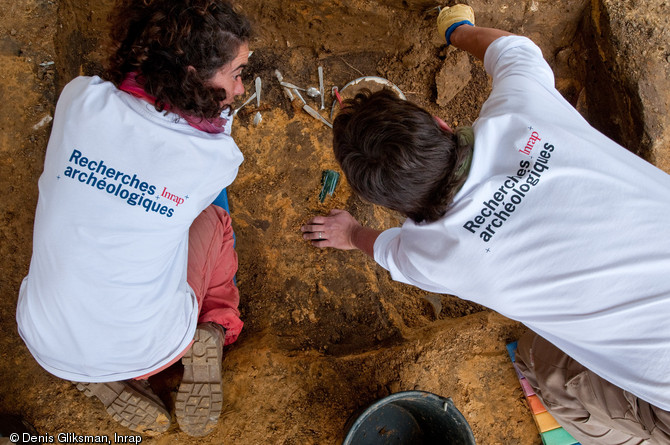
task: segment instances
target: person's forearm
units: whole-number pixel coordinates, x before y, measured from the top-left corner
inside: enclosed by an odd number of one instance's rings
[[[483,60],[487,49],[491,43],[500,37],[505,36],[514,35],[509,32],[493,28],[486,28],[464,25],[460,25],[451,34],[450,40],[452,45],[462,50],[469,52],[478,59]]]
[[[351,239],[352,243],[355,247],[369,255],[369,256],[374,257],[374,244],[376,240],[381,233],[381,231],[361,226],[352,233]]]

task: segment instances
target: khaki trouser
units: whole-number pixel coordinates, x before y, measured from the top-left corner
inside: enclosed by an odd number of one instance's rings
[[[566,431],[582,444],[630,445],[639,444],[651,445],[670,444],[670,413],[652,405],[601,378],[574,360],[543,338],[533,332],[529,332],[519,340],[516,356],[517,365],[549,412]]]

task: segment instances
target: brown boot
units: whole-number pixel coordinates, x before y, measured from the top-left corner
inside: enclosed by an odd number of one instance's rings
[[[225,331],[220,325],[213,323],[203,323],[197,326],[193,345],[182,358],[184,372],[175,403],[175,414],[181,430],[192,436],[203,436],[211,432],[217,424],[222,408],[222,348],[224,343]]]
[[[123,381],[100,383],[75,383],[77,388],[89,397],[97,397],[103,404],[110,415],[122,425],[134,431],[150,435],[164,432],[169,428],[171,421],[170,415],[162,401],[151,389],[147,381],[128,380]]]

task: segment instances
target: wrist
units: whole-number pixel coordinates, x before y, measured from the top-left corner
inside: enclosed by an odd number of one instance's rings
[[[454,31],[463,25],[474,26],[474,24],[470,21],[466,19],[467,20],[462,20],[453,24],[449,26],[445,32],[445,38],[447,45],[451,45],[452,43],[451,39]]]
[[[361,239],[363,227],[359,222],[358,224],[351,226],[350,232],[349,241],[353,249],[361,249]]]

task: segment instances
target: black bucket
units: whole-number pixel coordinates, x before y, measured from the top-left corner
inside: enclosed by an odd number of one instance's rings
[[[475,445],[474,437],[469,425],[464,417],[454,405],[451,399],[442,397],[428,392],[418,391],[407,391],[393,394],[377,401],[367,408],[352,422],[341,445],[374,445],[391,444],[406,445],[438,444],[461,445]]]

